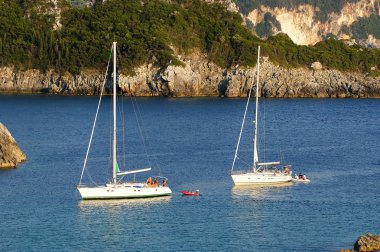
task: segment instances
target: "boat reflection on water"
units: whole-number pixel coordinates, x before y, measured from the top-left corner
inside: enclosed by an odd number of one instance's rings
[[[155,206],[161,204],[166,204],[170,202],[171,198],[171,196],[166,196],[168,197],[153,197],[147,198],[125,199],[103,200],[83,200],[79,202],[79,207],[83,210],[93,208],[110,208],[110,207],[114,209],[116,208],[133,207],[144,207]]]
[[[237,198],[244,197],[249,197],[259,199],[274,197],[277,191],[278,192],[282,192],[282,191],[290,189],[291,186],[294,185],[293,182],[286,182],[284,183],[270,184],[266,184],[236,185],[232,187],[232,196]]]
[[[151,224],[146,221],[150,219],[143,216],[149,216],[157,214],[157,217],[162,217],[160,214],[168,208],[168,204],[171,200],[170,196],[167,197],[146,198],[132,199],[100,200],[81,200],[78,205],[78,218],[79,228],[84,232],[101,226],[110,233],[116,234],[120,233],[120,230],[125,230],[127,225],[132,230],[137,230],[141,228],[141,226],[147,226]],[[107,242],[118,244],[120,236],[116,235],[117,236],[110,236]],[[128,238],[126,233],[123,238]],[[136,237],[129,237],[130,239],[134,239]]]

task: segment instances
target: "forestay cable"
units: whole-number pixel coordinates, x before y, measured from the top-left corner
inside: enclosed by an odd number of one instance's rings
[[[100,93],[100,98],[98,104],[96,113],[94,121],[90,138],[86,154],[83,166],[79,183],[80,186],[81,184],[84,172],[87,162],[90,149],[94,132],[96,124],[98,114],[102,98],[102,94],[104,89],[105,84],[107,80],[107,76],[110,63],[112,54],[112,47],[111,50],[108,63],[107,66],[106,73],[105,73],[103,85],[102,85]]]
[[[245,120],[249,103],[250,97],[251,97],[251,93],[253,88],[253,83],[255,82],[252,82],[249,92],[247,101],[245,109],[244,115],[240,132],[234,157],[232,166],[231,171],[233,171],[234,167],[237,157],[239,147],[242,135],[243,127],[244,129]]]

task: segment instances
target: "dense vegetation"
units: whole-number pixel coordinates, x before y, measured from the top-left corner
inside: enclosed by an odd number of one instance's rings
[[[130,71],[136,66],[146,62],[151,62],[161,67],[171,64],[183,64],[174,57],[173,47],[185,54],[196,48],[208,54],[209,60],[223,67],[229,67],[237,64],[254,66],[258,43],[262,45],[264,55],[269,56],[271,60],[286,66],[308,66],[315,61],[319,61],[326,67],[347,70],[369,72],[372,66],[380,67],[380,51],[375,49],[365,49],[357,46],[351,47],[332,39],[319,43],[313,47],[297,46],[284,33],[263,41],[254,36],[247,28],[241,25],[242,19],[239,14],[227,12],[223,6],[216,4],[211,5],[199,0],[172,0],[171,3],[154,0],[143,2],[139,0],[109,0],[102,4],[100,0],[91,8],[73,8],[65,7],[62,13],[62,27],[56,31],[52,29],[54,23],[50,15],[25,14],[28,10],[14,0],[0,0],[0,65],[13,65],[21,69],[36,68],[44,70],[53,68],[57,71],[66,71],[77,73],[84,68],[103,68],[107,62],[112,41],[118,41],[122,71]]]
[[[243,14],[247,14],[261,5],[267,6],[273,8],[275,7],[291,9],[296,9],[296,7],[302,4],[309,4],[319,9],[316,13],[316,18],[321,21],[326,21],[329,13],[335,12],[336,13],[340,13],[345,3],[357,2],[359,0],[285,0],[287,1],[281,0],[235,0],[240,10]]]

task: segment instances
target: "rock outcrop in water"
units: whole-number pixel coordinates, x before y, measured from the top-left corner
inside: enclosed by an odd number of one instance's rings
[[[255,68],[249,68],[236,66],[231,69],[224,69],[207,60],[206,55],[196,52],[186,56],[176,55],[184,64],[184,66],[176,66],[170,65],[165,68],[158,68],[151,64],[145,64],[135,69],[135,75],[131,76],[120,75],[121,92],[125,95],[142,96],[171,96],[175,97],[190,96],[205,96],[242,97],[247,95],[249,88],[255,77]],[[268,97],[293,98],[299,97],[338,98],[350,97],[357,98],[380,97],[380,77],[370,77],[366,74],[324,69],[322,65],[316,63],[308,68],[287,69],[272,63],[268,58],[264,58],[261,67],[261,96]],[[99,93],[104,74],[93,70],[84,71],[78,75],[66,74],[61,75],[52,70],[44,73],[37,70],[17,71],[9,67],[2,67],[0,71],[0,92],[33,93],[45,93],[69,95],[94,95]]]
[[[371,252],[380,251],[380,234],[378,235],[374,235],[370,233],[368,233],[363,235],[358,238],[354,245],[354,249],[352,250],[341,250],[341,252]]]
[[[380,235],[374,235],[370,233],[367,233],[367,234],[360,236],[356,242],[355,241],[354,249],[357,251],[361,252],[365,252],[380,251]]]
[[[6,127],[1,123],[0,124],[0,169],[3,168],[14,168],[20,163],[26,160],[26,156],[23,152],[18,146],[15,140],[10,133]]]

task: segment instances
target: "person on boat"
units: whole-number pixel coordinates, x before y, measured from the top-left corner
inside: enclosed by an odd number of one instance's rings
[[[156,187],[158,187],[159,183],[156,177],[153,182],[153,186]]]
[[[162,185],[164,187],[168,186],[167,185],[167,183],[166,179],[164,179]]]
[[[151,185],[152,183],[152,178],[150,176],[147,181],[147,185]]]
[[[290,173],[288,172],[290,171],[288,166],[284,166],[284,173],[286,174]]]

